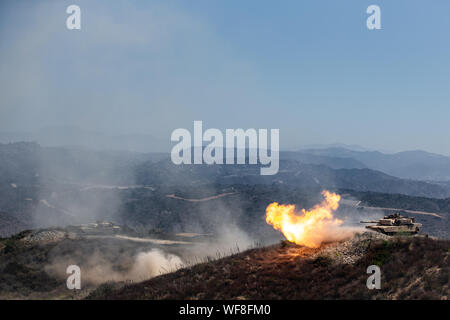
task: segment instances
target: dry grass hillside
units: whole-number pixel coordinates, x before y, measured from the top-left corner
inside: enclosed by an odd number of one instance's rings
[[[224,258],[183,269],[136,284],[132,284],[119,288],[106,284],[101,286],[90,295],[90,299],[448,299],[450,274],[449,267],[450,241],[419,237],[392,238],[370,233],[364,233],[344,242],[328,244],[316,249],[301,247],[285,242],[273,246],[253,249]],[[365,268],[374,264],[381,266],[382,277],[380,290],[367,290],[366,283],[368,276]]]

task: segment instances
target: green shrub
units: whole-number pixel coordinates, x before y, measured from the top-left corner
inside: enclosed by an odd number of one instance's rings
[[[4,253],[7,254],[13,252],[17,249],[17,246],[16,241],[13,240],[13,239],[9,239],[5,241],[4,246],[5,244]]]

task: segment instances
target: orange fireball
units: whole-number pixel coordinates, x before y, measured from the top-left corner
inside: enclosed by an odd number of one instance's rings
[[[325,200],[308,211],[304,209],[297,213],[294,205],[281,205],[275,202],[267,206],[266,211],[266,222],[271,225],[277,230],[280,230],[288,240],[297,244],[309,247],[316,248],[320,246],[322,242],[334,238],[332,234],[338,232],[337,228],[342,224],[341,220],[334,218],[332,213],[339,208],[340,195],[323,190],[322,194],[325,198]]]

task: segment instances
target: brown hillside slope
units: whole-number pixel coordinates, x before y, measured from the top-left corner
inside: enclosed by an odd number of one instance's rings
[[[301,247],[285,242],[269,247],[253,249],[218,260],[197,265],[139,283],[116,289],[104,284],[91,294],[90,299],[447,299],[449,291],[449,260],[450,240],[435,240],[421,237],[384,239],[379,237],[357,235],[352,239],[344,242],[327,245],[317,249]],[[380,290],[368,290],[366,286],[367,277],[366,268],[373,264],[380,265],[382,274]]]

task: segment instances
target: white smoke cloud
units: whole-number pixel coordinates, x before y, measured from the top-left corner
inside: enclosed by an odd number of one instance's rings
[[[154,249],[147,252],[142,252],[137,255],[133,266],[127,276],[131,280],[137,281],[141,281],[161,274],[174,271],[179,268],[183,266],[183,262],[178,256],[171,254],[166,254],[158,249]]]
[[[176,255],[172,254],[168,254],[158,249],[153,249],[140,252],[133,257],[121,257],[120,261],[116,261],[110,257],[108,258],[104,253],[97,251],[85,258],[79,266],[81,270],[81,277],[82,283],[89,285],[98,285],[109,281],[120,282],[127,281],[140,282],[165,273],[172,272],[184,265],[183,261]],[[67,266],[78,263],[67,257],[59,256],[53,260],[53,262],[45,267],[46,272],[61,278],[67,278],[66,270]]]

